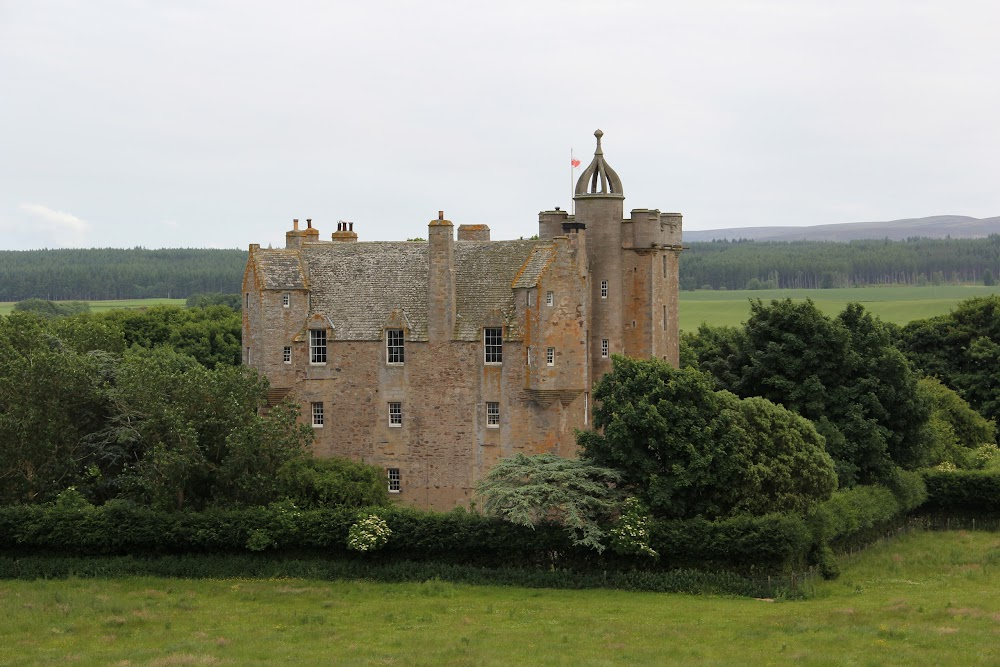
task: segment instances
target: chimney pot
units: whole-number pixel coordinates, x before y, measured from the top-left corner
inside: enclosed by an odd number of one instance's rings
[[[438,216],[438,220],[444,220],[444,212],[440,210],[439,209]]]
[[[293,219],[293,229],[297,231],[299,228],[299,220],[297,219]]]
[[[349,231],[353,232],[353,222],[350,222],[348,223],[349,227]]]
[[[307,219],[307,226],[310,230],[312,227],[312,219]]]

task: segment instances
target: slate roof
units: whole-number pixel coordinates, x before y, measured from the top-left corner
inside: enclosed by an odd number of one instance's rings
[[[310,287],[311,314],[324,314],[333,322],[332,340],[379,340],[394,310],[402,311],[410,329],[410,340],[427,340],[428,242],[323,242],[303,244],[301,250],[256,251],[265,289],[294,288],[294,266],[299,266],[299,282]],[[533,287],[554,251],[550,243],[541,241],[456,241],[454,247],[456,304],[455,339],[478,341],[483,323],[498,311],[508,327],[508,338],[518,338],[512,287]]]
[[[256,264],[263,289],[302,289],[306,287],[305,276],[298,252],[284,249],[258,249],[253,252],[253,259]]]

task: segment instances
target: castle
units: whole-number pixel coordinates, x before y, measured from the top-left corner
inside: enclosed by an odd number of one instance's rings
[[[475,484],[499,459],[516,453],[576,455],[574,431],[589,427],[593,382],[611,368],[611,354],[661,358],[678,363],[678,260],[681,249],[681,214],[636,208],[625,218],[621,180],[604,158],[598,129],[595,156],[575,185],[575,216],[559,208],[539,213],[538,240],[492,241],[486,225],[458,225],[458,229],[441,213],[427,225],[427,242],[359,242],[352,223],[340,223],[331,240],[322,240],[311,220],[287,232],[285,249],[264,249],[253,243],[243,281],[243,362],[267,375],[272,387],[268,400],[276,402],[289,393],[301,404],[303,418],[315,427],[317,455],[342,455],[385,468],[389,492],[412,505],[445,510],[471,501]]]

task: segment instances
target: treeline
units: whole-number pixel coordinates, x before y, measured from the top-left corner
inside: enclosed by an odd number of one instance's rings
[[[0,251],[0,301],[19,301],[32,298],[61,301],[157,298],[186,298],[192,294],[213,292],[232,293],[240,292],[242,276],[247,260],[247,251],[232,249],[131,249],[101,248],[97,249],[52,249],[21,251]]]
[[[992,283],[1000,271],[1000,233],[984,239],[939,239],[915,238],[902,241],[878,240],[860,240],[848,242],[768,242],[743,240],[729,241],[695,242],[680,257],[680,281],[682,289],[692,290],[709,286],[713,289],[748,289],[761,288],[810,289],[892,284],[909,285],[956,283]]]

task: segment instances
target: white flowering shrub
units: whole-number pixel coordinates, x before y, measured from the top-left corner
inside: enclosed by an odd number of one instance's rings
[[[649,517],[640,501],[634,497],[628,497],[625,502],[623,511],[617,526],[610,531],[612,549],[617,553],[624,555],[645,555],[658,559],[658,554],[650,545]]]
[[[347,545],[349,549],[362,552],[374,551],[385,545],[392,533],[385,521],[375,514],[371,514],[351,526],[348,536]]]
[[[1000,448],[995,444],[984,444],[974,450],[972,458],[974,467],[979,469],[986,468],[991,468],[995,466],[1000,459]]]

